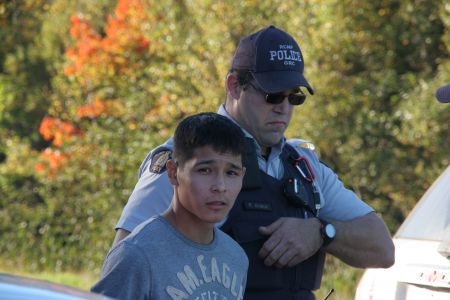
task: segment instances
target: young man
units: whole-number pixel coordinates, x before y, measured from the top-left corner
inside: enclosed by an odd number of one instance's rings
[[[296,109],[305,101],[307,95],[300,90],[305,88],[312,95],[313,90],[304,75],[304,61],[300,48],[292,36],[272,25],[242,39],[232,60],[231,68],[226,80],[226,101],[219,109],[218,113],[234,121],[243,129],[247,138],[247,148],[244,163],[246,170],[243,186],[234,206],[221,228],[243,247],[250,261],[245,296],[245,300],[298,299],[304,300],[315,299],[312,291],[320,287],[325,253],[330,253],[351,266],[363,268],[390,267],[394,261],[394,246],[386,226],[378,215],[353,192],[345,187],[333,170],[319,160],[312,145],[299,139],[286,140],[284,134]],[[115,243],[128,234],[133,228],[153,215],[166,209],[171,198],[171,187],[161,166],[173,146],[170,138],[166,143],[151,152],[141,166],[138,182],[118,222]]]
[[[168,179],[173,187],[173,197],[169,208],[162,215],[156,216],[138,226],[130,235],[110,251],[104,264],[100,281],[91,290],[115,298],[132,300],[147,299],[243,299],[248,265],[248,260],[244,252],[235,241],[215,227],[215,223],[222,221],[231,209],[242,186],[242,182],[245,171],[242,162],[244,147],[244,136],[240,128],[227,118],[214,113],[203,113],[186,118],[178,125],[173,138],[174,143],[172,159],[168,160],[166,165]]]

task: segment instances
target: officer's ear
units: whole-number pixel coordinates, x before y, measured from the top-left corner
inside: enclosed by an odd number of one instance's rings
[[[228,92],[233,99],[238,99],[240,98],[240,94],[242,90],[242,86],[239,84],[238,79],[236,75],[232,73],[229,73],[227,76],[226,83]]]
[[[169,180],[172,185],[177,186],[178,184],[177,175],[178,169],[178,165],[173,159],[169,159],[166,163],[167,173]]]

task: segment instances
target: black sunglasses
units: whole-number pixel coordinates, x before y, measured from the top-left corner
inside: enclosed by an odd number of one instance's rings
[[[265,95],[265,99],[267,103],[272,104],[279,104],[283,102],[285,98],[288,98],[289,103],[294,106],[303,104],[306,99],[306,94],[302,92],[300,88],[297,89],[299,90],[295,93],[291,93],[287,96],[283,93],[267,93],[263,91],[260,87],[256,86],[250,81],[247,83],[250,85],[256,90],[261,93]]]

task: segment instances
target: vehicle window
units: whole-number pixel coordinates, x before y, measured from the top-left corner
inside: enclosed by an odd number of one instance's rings
[[[449,239],[450,225],[450,165],[447,168],[432,185],[422,197],[415,207],[403,223],[396,234],[396,237],[418,239],[441,241],[445,239]]]

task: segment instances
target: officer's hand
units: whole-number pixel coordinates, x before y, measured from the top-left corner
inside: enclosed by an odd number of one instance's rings
[[[263,226],[259,228],[260,233],[270,236],[259,252],[259,257],[263,259],[266,266],[274,266],[278,268],[287,267],[292,267],[305,260],[317,252],[317,250],[321,247],[322,241],[320,234],[320,221],[315,218],[308,219],[290,218],[281,218],[267,226]]]

